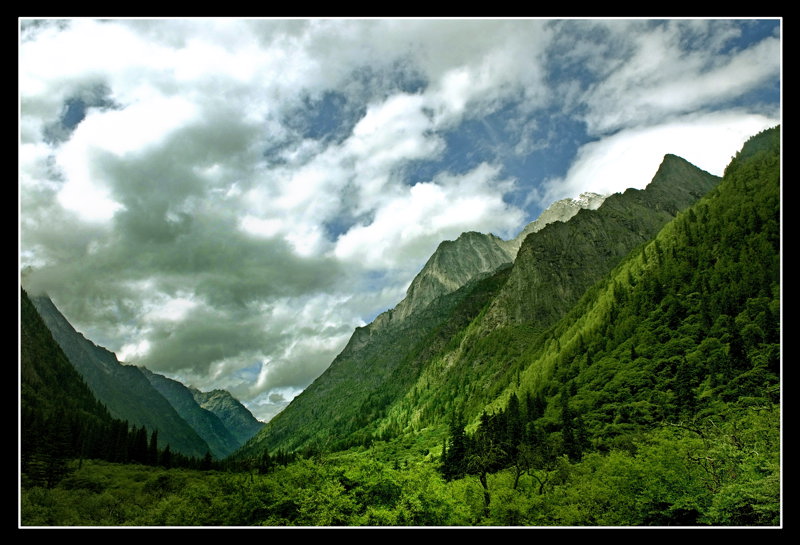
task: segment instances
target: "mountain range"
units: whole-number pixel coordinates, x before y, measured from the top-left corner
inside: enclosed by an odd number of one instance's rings
[[[501,407],[516,383],[526,380],[541,387],[547,384],[545,371],[529,367],[531,349],[557,342],[551,329],[576,309],[576,305],[628,257],[651,242],[667,226],[714,190],[722,179],[668,153],[647,187],[610,195],[585,194],[556,202],[509,241],[488,233],[466,232],[453,241],[443,241],[408,287],[405,299],[364,327],[357,327],[346,346],[323,373],[267,425],[257,421],[238,401],[224,391],[202,392],[144,368],[119,363],[114,354],[77,333],[47,296],[32,296],[30,300],[65,356],[111,416],[158,432],[158,443],[189,456],[247,459],[278,450],[291,452],[335,450],[425,430],[442,434],[455,414],[474,424],[486,408]]]
[[[454,398],[473,418],[519,372],[496,354],[507,354],[509,360],[567,312],[590,286],[602,279],[633,249],[653,238],[661,228],[718,184],[720,179],[673,155],[666,155],[651,182],[643,190],[631,189],[609,196],[586,194],[579,199],[558,201],[514,239],[505,241],[493,235],[470,232],[440,245],[410,285],[405,298],[393,309],[378,316],[371,324],[356,330],[347,345],[325,372],[244,446],[237,456],[252,456],[261,451],[339,448],[442,423],[454,409]]]
[[[158,447],[162,449],[169,445],[171,450],[189,457],[203,457],[209,452],[213,458],[222,459],[236,450],[263,425],[237,400],[227,392],[217,391],[204,393],[188,387],[177,381],[152,372],[145,368],[120,363],[114,353],[92,342],[74,329],[48,296],[39,294],[28,297],[30,302],[63,353],[99,402],[106,407],[112,418],[128,422],[131,426],[143,427],[151,432],[157,429]]]
[[[327,370],[270,422],[262,425],[240,415],[237,402],[224,391],[202,392],[141,368],[122,365],[113,354],[78,335],[48,299],[21,292],[21,519],[27,525],[336,526],[656,526],[777,527],[782,521],[782,446],[781,131],[777,126],[753,136],[732,159],[720,178],[668,154],[645,189],[555,203],[549,216],[511,240],[472,232],[442,243],[411,284],[404,300],[355,333]],[[148,429],[159,415],[199,436],[202,460],[173,453],[160,428]],[[160,415],[147,414],[144,400],[155,405]],[[231,452],[231,436],[242,445]]]

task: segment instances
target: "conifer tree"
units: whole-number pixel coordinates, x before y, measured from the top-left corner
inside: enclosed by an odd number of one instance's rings
[[[446,481],[463,477],[466,471],[465,462],[466,461],[468,441],[464,429],[463,421],[459,415],[454,415],[451,421],[449,433],[449,440],[445,455],[442,462],[442,473]]]
[[[169,444],[167,444],[164,449],[161,453],[159,458],[159,462],[162,467],[168,469],[172,467],[172,455]]]
[[[159,461],[158,456],[158,446],[157,440],[158,434],[158,430],[154,430],[151,434],[148,449],[148,456],[147,463],[150,465],[157,465]]]

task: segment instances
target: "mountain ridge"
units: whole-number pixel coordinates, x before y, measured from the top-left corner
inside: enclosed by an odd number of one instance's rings
[[[192,391],[181,382],[151,371],[145,367],[139,366],[143,373],[157,391],[167,399],[177,412],[198,434],[208,444],[209,450],[213,457],[222,460],[241,445],[222,422],[217,415],[199,405]]]
[[[37,295],[30,298],[38,312],[69,360],[82,376],[100,402],[104,404],[115,418],[126,420],[131,424],[145,427],[149,430],[159,430],[159,447],[169,444],[172,449],[188,456],[201,457],[209,450],[207,443],[178,414],[174,408],[151,384],[139,368],[132,365],[125,365],[118,361],[114,353],[95,344],[76,331],[46,295]]]
[[[241,439],[242,429],[237,430],[238,440],[214,413],[200,406],[192,392],[180,382],[152,372],[148,369],[120,362],[114,353],[88,339],[74,328],[45,293],[28,297],[35,310],[70,363],[80,375],[99,402],[105,406],[112,417],[126,421],[131,425],[144,427],[150,431],[158,430],[158,447],[164,449],[168,444],[172,450],[190,457],[200,458],[209,453],[218,458],[224,458],[245,442]]]
[[[437,295],[432,289],[432,302],[414,307],[414,313],[407,313],[402,320],[389,320],[394,311],[388,311],[367,326],[357,328],[348,344],[327,370],[270,422],[236,455],[247,456],[262,448],[300,448],[304,446],[329,444],[333,437],[350,433],[363,437],[365,433],[357,431],[365,413],[379,416],[370,429],[375,433],[393,433],[411,423],[386,420],[389,408],[406,394],[398,391],[398,382],[410,387],[410,383],[392,379],[409,365],[418,369],[412,373],[424,372],[409,354],[423,350],[407,337],[425,339],[442,330],[450,312],[460,304],[454,300],[448,300],[456,291]],[[628,190],[623,193],[584,201],[591,202],[603,201],[593,210],[582,208],[565,221],[554,221],[535,231],[525,234],[513,263],[506,261],[505,279],[494,286],[495,291],[486,301],[487,307],[472,307],[471,323],[480,317],[481,326],[470,325],[458,349],[468,354],[469,348],[464,342],[473,344],[499,326],[530,328],[536,317],[520,311],[530,293],[529,287],[514,279],[525,275],[514,273],[525,269],[519,263],[529,263],[528,256],[539,239],[566,250],[575,238],[570,232],[576,222],[592,227],[592,235],[581,244],[589,249],[584,256],[559,250],[564,255],[549,262],[546,273],[569,288],[570,294],[562,290],[561,295],[573,302],[592,282],[597,280],[628,252],[652,236],[678,212],[719,182],[719,178],[701,170],[682,159],[668,154],[651,182],[644,190]],[[465,233],[455,241],[442,243],[415,280],[411,287],[423,285],[423,279],[434,277],[427,270],[435,269],[440,257],[453,248],[470,247],[464,241],[474,241],[493,246],[491,256],[507,257],[513,254],[513,242],[478,233]],[[568,303],[562,302],[549,309],[549,300],[537,305],[545,321],[532,327],[540,330],[568,308]],[[440,313],[435,323],[414,329],[415,318],[423,309],[432,314]],[[559,272],[560,264],[568,254],[582,264],[565,276]],[[506,315],[491,310],[492,301],[501,297],[516,310]],[[628,216],[616,203],[626,203],[637,210]],[[381,351],[389,354],[400,353],[405,357],[376,358],[374,354]],[[586,262],[588,254],[602,261],[601,268]],[[688,174],[687,183],[697,185],[688,190],[678,187]],[[623,236],[616,244],[607,242],[618,235]],[[482,275],[491,277],[492,271],[481,271]],[[433,301],[449,306],[437,308]],[[580,278],[572,284],[571,274]],[[469,299],[469,290],[460,295]],[[480,266],[473,265],[471,270],[481,270]],[[327,407],[334,416],[319,407]]]
[[[200,407],[213,413],[225,426],[228,431],[232,434],[239,446],[243,444],[255,434],[265,424],[256,418],[242,403],[226,390],[216,389],[205,392],[189,385],[189,390]]]

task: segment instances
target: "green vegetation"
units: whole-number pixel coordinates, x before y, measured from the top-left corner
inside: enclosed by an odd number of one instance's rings
[[[104,405],[98,402],[86,384],[55,341],[23,289],[21,295],[21,466],[23,487],[34,486],[53,487],[68,474],[70,461],[77,460],[79,467],[86,458],[123,463],[129,462],[164,467],[211,467],[210,454],[203,458],[190,457],[171,451],[169,444],[162,448],[158,447],[158,430],[151,431],[112,417]]]
[[[779,521],[777,462],[777,411],[752,408],[721,422],[706,420],[696,429],[664,425],[640,437],[635,454],[627,450],[588,454],[578,463],[560,455],[527,467],[521,474],[515,467],[485,473],[486,490],[479,474],[446,481],[440,474],[436,457],[426,456],[414,436],[320,457],[304,458],[268,472],[168,469],[90,461],[73,470],[55,488],[25,487],[22,496],[22,522],[32,526],[109,525],[161,526],[389,526],[553,525],[562,526],[607,525],[777,525]]]
[[[544,329],[524,323],[481,329],[501,288],[511,281],[509,268],[471,284],[434,309],[419,343],[406,342],[408,351],[392,355],[375,353],[376,361],[392,361],[390,380],[370,385],[360,400],[359,413],[346,413],[340,437],[292,452],[270,452],[254,443],[223,463],[177,468],[102,462],[63,447],[58,473],[49,479],[35,478],[23,433],[23,482],[21,513],[23,525],[256,526],[781,526],[781,442],[780,132],[778,127],[754,136],[733,159],[719,185],[615,265],[611,273],[590,287],[564,317]],[[53,415],[42,395],[44,369],[31,375],[23,358],[23,403]],[[61,355],[37,352],[38,345],[28,348],[37,360],[60,361]],[[60,426],[56,418],[37,430],[57,435]],[[106,420],[97,406],[80,418]],[[309,437],[321,437],[319,429],[308,428]]]

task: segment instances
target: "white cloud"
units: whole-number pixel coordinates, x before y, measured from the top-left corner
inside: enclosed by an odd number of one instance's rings
[[[665,155],[669,153],[680,156],[700,168],[718,176],[722,175],[725,167],[747,139],[760,131],[778,124],[779,120],[759,115],[736,112],[727,112],[683,117],[663,124],[621,131],[609,137],[583,145],[564,179],[550,179],[545,185],[539,202],[544,206],[561,198],[574,197],[585,191],[609,194],[623,191],[628,188],[644,188],[652,179]]]
[[[506,234],[521,226],[521,212],[508,206],[501,197],[512,187],[511,181],[498,179],[499,169],[486,164],[481,165],[462,176],[442,175],[430,182],[417,183],[402,193],[397,193],[377,211],[372,222],[354,227],[337,240],[335,254],[339,259],[373,269],[418,269],[442,240],[456,238],[462,231],[473,230]]]
[[[607,78],[590,87],[581,99],[590,108],[586,118],[590,134],[601,135],[632,126],[663,123],[669,116],[680,115],[733,98],[768,80],[777,78],[780,68],[780,39],[775,37],[765,39],[742,51],[736,50],[726,53],[720,51],[723,45],[738,33],[728,32],[726,24],[710,26],[710,21],[684,25],[679,22],[651,28],[644,32],[636,25],[611,25],[614,31],[629,38],[623,41],[632,51],[630,58],[609,64],[616,67],[610,71]],[[686,34],[700,34],[704,40],[703,47],[690,50],[685,49]]]

